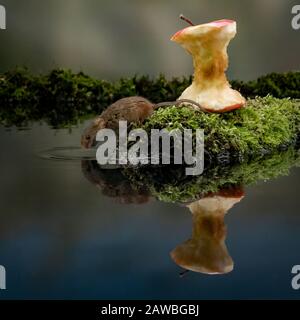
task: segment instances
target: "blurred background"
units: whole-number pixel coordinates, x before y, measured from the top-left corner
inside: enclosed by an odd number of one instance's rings
[[[291,26],[291,9],[298,1],[286,0],[246,0],[242,1],[230,0],[163,0],[112,0],[108,1],[102,0],[28,0],[24,1],[14,0],[1,0],[7,11],[7,30],[0,32],[1,45],[0,58],[0,72],[19,66],[26,66],[36,73],[44,73],[53,68],[61,67],[70,68],[74,71],[83,71],[91,76],[111,80],[124,76],[131,76],[135,74],[148,74],[154,76],[163,73],[170,77],[190,74],[192,70],[192,61],[182,48],[169,40],[171,35],[187,25],[177,18],[181,12],[197,24],[224,18],[235,19],[238,24],[238,34],[229,47],[230,59],[229,78],[248,80],[273,71],[286,71],[299,69],[300,40],[300,31],[293,30]]]

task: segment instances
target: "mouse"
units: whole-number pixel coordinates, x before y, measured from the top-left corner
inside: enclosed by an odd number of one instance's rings
[[[155,110],[162,107],[177,106],[184,103],[188,103],[189,105],[193,105],[198,108],[202,109],[199,104],[191,100],[186,99],[169,102],[163,102],[155,104],[143,97],[137,96],[131,96],[133,97],[128,97],[118,100],[112,104],[91,122],[91,123],[84,131],[81,138],[81,146],[86,149],[88,149],[94,146],[96,137],[98,131],[105,128],[115,130],[119,129],[119,121],[127,121],[128,124],[133,123],[143,123],[146,119],[150,117]],[[203,109],[204,113],[206,111]]]
[[[91,122],[91,123],[84,131],[81,138],[81,146],[86,149],[91,148],[94,144],[96,136],[98,131],[105,128],[117,130],[119,126],[119,121],[123,120],[129,123],[141,123],[153,113],[154,109],[154,104],[145,98],[137,96],[131,96],[133,97],[128,97],[118,100],[112,104]]]

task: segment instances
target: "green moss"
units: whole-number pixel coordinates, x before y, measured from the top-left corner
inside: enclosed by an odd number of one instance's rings
[[[297,99],[300,98],[300,72],[288,72],[286,73],[273,73],[260,77],[256,80],[247,82],[237,81],[232,81],[231,83],[233,87],[241,92],[249,98],[259,96],[263,97],[269,94],[275,97],[280,98],[288,98],[288,97]]]
[[[238,154],[240,156],[255,156],[274,151],[293,143],[297,138],[300,128],[300,103],[290,99],[279,99],[268,96],[267,97],[248,100],[246,107],[231,112],[220,114],[212,114],[194,110],[188,107],[168,107],[159,109],[143,124],[143,129],[150,131],[151,128],[161,129],[165,128],[169,130],[176,129],[204,129],[206,150],[214,157],[222,153]]]
[[[300,166],[300,154],[296,149],[291,148],[286,151],[267,156],[255,158],[251,161],[229,166],[215,166],[207,169],[201,176],[185,176],[185,169],[181,166],[154,166],[135,168],[127,168],[124,172],[135,188],[143,187],[147,187],[153,195],[162,201],[171,202],[179,202],[183,203],[195,200],[209,193],[214,193],[219,191],[224,188],[235,186],[247,186],[252,185],[260,181],[264,181],[288,174],[290,169],[294,166]]]
[[[190,83],[190,78],[174,79],[169,81],[162,75],[153,80],[146,76],[121,79],[113,83],[103,80],[94,79],[82,73],[75,74],[68,70],[54,70],[46,75],[40,75],[36,76],[31,74],[25,69],[18,69],[0,75],[0,124],[7,126],[22,126],[26,125],[31,121],[44,120],[51,126],[60,127],[71,124],[75,124],[87,115],[100,114],[108,105],[121,98],[134,95],[139,95],[147,97],[154,102],[175,100],[183,89]]]
[[[103,80],[94,79],[82,73],[75,74],[68,70],[55,70],[45,75],[31,75],[27,69],[17,69],[0,75],[0,123],[7,126],[15,125],[23,126],[32,121],[43,120],[53,126],[64,126],[70,124],[76,124],[83,117],[87,115],[99,114],[110,104],[120,98],[133,95],[141,95],[154,102],[173,101],[177,99],[185,88],[191,83],[193,77],[185,77],[168,80],[162,75],[154,79],[144,76],[137,76],[121,79],[113,83]],[[300,72],[291,72],[283,74],[271,74],[250,82],[232,81],[232,86],[247,97],[264,96],[270,94],[278,98],[300,98]]]

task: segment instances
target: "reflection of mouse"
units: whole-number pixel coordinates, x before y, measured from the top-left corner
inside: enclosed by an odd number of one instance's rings
[[[225,214],[230,209],[244,197],[244,191],[240,188],[227,189],[215,194],[211,194],[199,200],[187,205],[193,215],[193,231],[191,239],[178,246],[171,252],[171,256],[174,262],[185,269],[206,274],[222,274],[227,273],[233,270],[233,262],[228,252],[225,244],[226,232],[226,227],[224,221]]]
[[[81,143],[82,147],[87,148],[91,148],[95,140],[98,130],[106,128],[116,130],[118,129],[120,120],[126,121],[130,124],[131,123],[141,123],[153,113],[154,107],[153,103],[142,97],[134,96],[121,99],[109,106],[106,110],[101,113],[101,115],[95,118],[90,125],[84,132],[81,139]]]
[[[151,198],[149,191],[145,188],[138,188],[140,189],[133,188],[129,181],[126,179],[120,170],[101,169],[96,161],[82,160],[82,171],[86,179],[96,186],[100,189],[103,195],[116,199],[118,203],[127,204],[143,204],[149,202]]]

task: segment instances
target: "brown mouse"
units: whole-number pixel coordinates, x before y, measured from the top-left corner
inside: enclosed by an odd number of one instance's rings
[[[92,147],[95,141],[96,136],[98,131],[105,128],[116,130],[118,129],[120,120],[128,121],[128,124],[133,123],[142,123],[146,119],[151,116],[154,110],[163,107],[182,104],[183,103],[187,103],[191,105],[195,105],[199,108],[202,109],[200,105],[190,100],[178,100],[174,102],[163,102],[155,104],[144,98],[139,96],[133,96],[131,97],[123,98],[110,105],[106,110],[102,112],[100,116],[96,117],[92,122],[84,131],[81,138],[81,146],[88,149]]]
[[[81,140],[81,144],[83,148],[91,148],[94,142],[98,131],[105,128],[116,130],[119,126],[119,121],[122,120],[126,121],[129,123],[141,123],[152,114],[154,107],[153,103],[142,97],[134,96],[132,97],[122,98],[111,105],[97,117],[93,120],[91,124],[86,128],[82,136]]]

